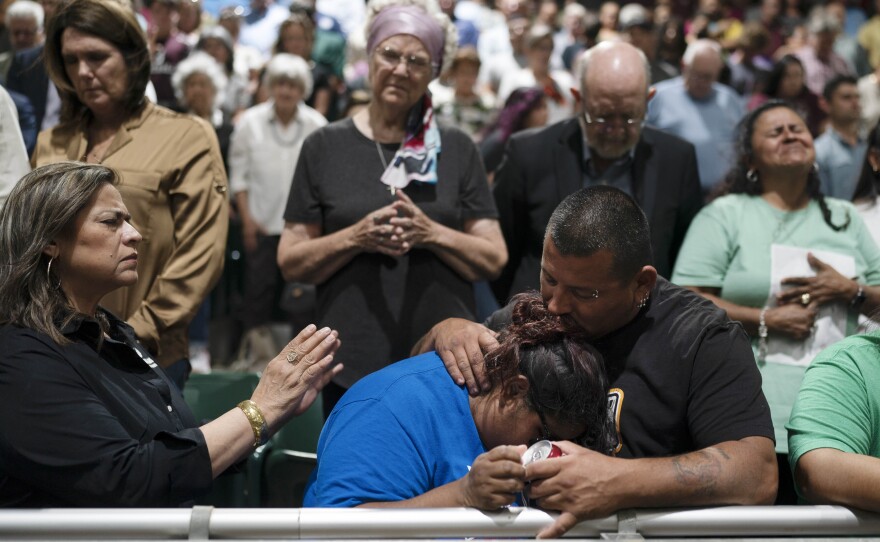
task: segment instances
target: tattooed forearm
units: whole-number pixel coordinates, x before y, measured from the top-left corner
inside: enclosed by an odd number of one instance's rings
[[[676,480],[681,486],[689,488],[695,493],[706,497],[711,497],[716,495],[720,477],[723,471],[722,463],[730,460],[730,456],[722,450],[716,449],[706,449],[673,458],[672,464],[675,471]]]

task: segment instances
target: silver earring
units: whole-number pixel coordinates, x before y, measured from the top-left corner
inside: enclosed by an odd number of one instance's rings
[[[758,179],[758,174],[756,170],[754,169],[749,169],[746,174],[746,176],[747,180],[751,183],[757,183]]]
[[[51,257],[47,266],[47,278],[50,285],[52,285],[51,267],[55,257]],[[56,288],[60,287],[61,283],[60,276],[59,279],[56,284],[52,286]]]
[[[812,164],[812,168],[815,173],[818,173],[820,168],[819,169],[819,165],[816,161]]]
[[[637,306],[640,309],[644,308],[646,305],[650,297],[650,293],[646,293]]]

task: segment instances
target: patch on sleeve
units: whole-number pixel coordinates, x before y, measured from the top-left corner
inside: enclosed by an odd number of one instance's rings
[[[624,400],[624,393],[622,389],[614,388],[607,393],[607,414],[615,429],[614,433],[615,443],[614,441],[612,450],[615,455],[620,452],[622,445],[622,441],[620,423],[620,415]]]

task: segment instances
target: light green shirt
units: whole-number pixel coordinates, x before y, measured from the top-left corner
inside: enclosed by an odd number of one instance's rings
[[[880,333],[849,337],[824,350],[807,369],[787,426],[789,442],[789,459],[792,470],[803,454],[818,448],[831,448],[845,452],[871,456],[880,458]]]
[[[770,292],[771,262],[771,245],[775,244],[835,252],[854,257],[858,282],[873,285],[880,284],[880,251],[852,204],[842,200],[825,198],[835,225],[844,224],[848,215],[851,223],[844,231],[836,232],[825,223],[818,203],[814,199],[802,210],[785,212],[777,209],[758,196],[732,194],[718,199],[702,209],[691,224],[676,262],[672,282],[684,286],[721,288],[720,297],[739,305],[763,308]],[[787,453],[786,424],[804,373],[803,367],[767,363],[759,365],[762,375],[764,392],[770,406],[777,439],[777,453]],[[857,312],[851,309],[846,332],[854,333],[857,323]]]

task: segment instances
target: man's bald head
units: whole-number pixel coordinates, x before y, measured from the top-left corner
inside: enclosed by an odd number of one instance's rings
[[[581,91],[584,96],[590,92],[621,90],[631,92],[636,90],[647,97],[650,78],[650,66],[647,58],[641,50],[626,42],[601,42],[584,53],[580,61],[579,70]]]
[[[584,134],[591,150],[604,160],[615,160],[630,151],[638,141],[649,98],[653,90],[649,87],[650,77],[650,66],[643,52],[629,43],[621,42],[602,42],[585,52],[579,64],[579,68]]]
[[[721,46],[713,40],[707,39],[699,39],[689,45],[682,58],[682,74],[686,90],[691,97],[696,100],[703,100],[709,97],[712,92],[714,83],[718,81],[724,65]]]

